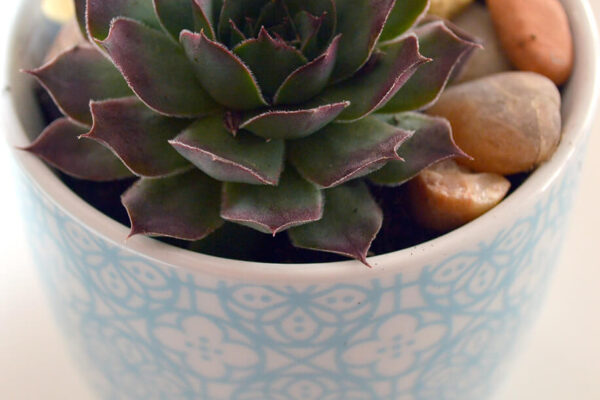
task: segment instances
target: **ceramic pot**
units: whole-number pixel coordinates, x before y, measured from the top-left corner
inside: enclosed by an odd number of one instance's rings
[[[599,85],[598,64],[600,59],[596,29],[588,2],[580,0],[564,0],[574,31],[577,58],[574,74],[564,91],[564,137],[556,154],[500,205],[472,223],[432,241],[408,249],[371,258],[372,270],[355,261],[304,265],[280,265],[235,261],[194,253],[143,237],[125,241],[129,229],[106,217],[69,190],[46,165],[29,154],[14,152],[20,169],[23,208],[33,252],[58,317],[99,394],[105,399],[308,400],[485,400],[500,379],[519,339],[536,314],[562,243],[585,144],[597,102]],[[17,70],[39,65],[55,27],[48,26],[37,13],[37,1],[24,1],[14,28],[8,66],[10,89],[4,96],[4,117],[12,145],[25,145],[44,128],[33,91],[34,81]]]

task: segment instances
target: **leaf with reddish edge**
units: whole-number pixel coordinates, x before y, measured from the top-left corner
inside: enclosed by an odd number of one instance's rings
[[[222,115],[203,118],[194,123],[174,139],[169,142],[180,154],[210,176],[221,181],[266,185],[277,185],[283,168],[284,160],[284,144],[282,140],[272,140],[268,142],[246,132],[240,131],[234,138],[225,126]]]
[[[231,20],[238,26],[242,26],[240,22],[245,22],[244,18],[248,16],[253,17],[257,17],[259,12],[265,4],[271,0],[224,0],[219,17],[217,33],[220,42],[227,44],[229,44],[229,35],[231,27],[230,22]]]
[[[323,198],[320,190],[314,185],[302,179],[293,168],[289,167],[283,172],[278,186],[262,186],[234,183],[224,183],[221,210],[221,217],[226,220],[250,227],[265,233],[276,234],[292,227],[316,221],[322,217],[323,211]]]
[[[104,47],[131,87],[138,97],[152,109],[167,116],[186,117],[193,117],[206,115],[220,108],[205,91],[196,77],[194,70],[182,49],[162,33],[129,19],[114,19],[108,39],[99,43]]]
[[[351,79],[328,88],[318,97],[309,103],[327,104],[342,101],[350,101],[351,105],[339,116],[338,121],[349,122],[358,120],[370,114],[383,105],[394,96],[397,92],[422,64],[430,60],[419,54],[418,42],[416,36],[410,35],[402,39],[388,44],[383,48],[384,52],[375,54],[368,64]]]
[[[204,31],[210,39],[214,40],[216,38],[215,29],[215,23],[222,6],[222,0],[193,0],[192,5],[195,31],[199,32]],[[185,0],[187,1],[189,4],[189,0]],[[179,38],[179,33],[177,37]]]
[[[370,59],[388,17],[395,3],[395,0],[345,0],[336,2],[337,12],[337,32],[343,34],[338,51],[338,58],[333,75],[336,82],[348,78],[358,71]]]
[[[326,14],[318,16],[313,15],[308,12],[303,10],[296,15],[294,19],[294,23],[300,39],[300,51],[310,59],[317,57],[319,43],[318,38],[318,34],[323,24]]]
[[[133,175],[111,151],[100,144],[88,139],[78,139],[89,130],[65,118],[61,118],[51,123],[31,145],[22,149],[35,155],[65,173],[76,178],[94,181],[112,181],[132,177]]]
[[[74,0],[75,10],[75,15],[80,29],[82,34],[86,38],[88,38],[86,23],[86,14],[87,0]]]
[[[321,92],[326,86],[329,80],[336,62],[337,49],[341,36],[338,35],[323,54],[315,59],[311,62],[300,67],[288,76],[278,89],[274,97],[273,103],[276,105],[301,103],[312,98]]]
[[[77,46],[63,53],[47,64],[37,69],[26,72],[34,76],[48,91],[57,105],[65,115],[82,124],[91,125],[92,119],[89,107],[89,100],[100,100],[130,96],[132,93],[126,82],[114,65],[96,49],[86,46]]]
[[[464,55],[471,53],[473,49],[480,46],[477,42],[469,40],[462,33],[460,37],[454,32],[441,20],[418,27],[415,31],[419,38],[420,48],[422,54],[433,59],[431,63],[420,68],[385,106],[377,111],[384,113],[394,113],[427,108],[435,103],[446,86],[455,67]]]
[[[258,38],[249,39],[237,45],[233,51],[250,69],[254,74],[259,85],[265,95],[270,97],[274,96],[278,89],[289,75],[300,67],[307,63],[307,59],[294,47],[289,45],[282,40],[273,38],[263,27],[260,31]],[[271,60],[271,62],[264,62],[267,60]]]
[[[248,130],[259,136],[268,139],[299,139],[310,135],[318,131],[334,120],[344,109],[350,105],[349,101],[339,103],[331,104],[309,109],[290,111],[278,110],[268,111],[258,115],[242,123],[238,128]]]
[[[324,191],[325,197],[325,206],[323,218],[319,221],[293,228],[288,231],[290,237],[294,246],[298,247],[335,253],[357,259],[367,266],[371,267],[367,260],[368,251],[383,223],[383,213],[372,197],[366,185],[360,181],[353,181],[341,186]]]
[[[289,160],[304,178],[324,188],[334,187],[352,179],[366,175],[382,167],[390,160],[398,160],[397,150],[402,143],[410,137],[410,132],[392,126],[373,117],[368,117],[351,124],[332,123],[320,131],[306,138],[295,141],[289,143]]]
[[[131,230],[130,237],[139,234],[151,236],[163,236],[192,241],[202,239],[220,227],[224,222],[219,215],[221,191],[221,183],[212,179],[196,169],[184,173],[160,179],[152,179],[142,178],[122,195],[122,202],[128,212],[131,223]]]
[[[429,7],[429,0],[397,0],[395,5],[390,14],[380,38],[380,42],[395,39],[407,31],[417,23],[426,14]]]
[[[452,128],[445,118],[433,117],[418,113],[409,112],[393,115],[382,115],[377,117],[399,128],[415,132],[398,150],[398,155],[404,161],[390,161],[381,169],[369,175],[370,180],[378,184],[389,186],[398,186],[418,175],[420,171],[442,160],[455,157],[468,157],[456,144],[452,136]]]
[[[179,39],[180,32],[187,29],[191,30],[194,29],[194,15],[192,12],[192,5],[196,4],[190,0],[153,0],[154,7],[158,20],[165,31],[171,35],[175,40]]]
[[[83,136],[97,141],[103,144],[114,152],[132,172],[139,176],[148,177],[160,177],[174,174],[191,167],[190,163],[176,152],[168,142],[188,126],[193,121],[162,116],[149,109],[135,97],[114,100],[108,100],[101,102],[92,102],[90,106],[93,117],[93,125],[91,131]]]
[[[129,18],[154,28],[160,29],[161,27],[155,12],[152,0],[87,0],[86,19],[87,29],[91,37],[98,40],[104,40],[109,35],[109,31],[113,21],[116,18]]]
[[[240,59],[223,45],[211,40],[202,32],[198,34],[187,31],[182,31],[180,39],[186,54],[192,65],[198,78],[208,93],[217,101],[227,107],[237,110],[249,110],[268,105],[262,95],[259,87],[251,71]]]
[[[317,35],[317,41],[325,46],[329,43],[336,34],[337,22],[336,0],[286,0],[286,4],[292,16],[301,15],[303,11],[323,19],[322,23]]]

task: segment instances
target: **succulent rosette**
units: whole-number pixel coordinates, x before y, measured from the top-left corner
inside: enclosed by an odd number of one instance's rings
[[[366,262],[367,253],[382,224],[383,213],[369,191],[366,180],[382,185],[400,185],[437,160],[464,154],[455,146],[448,121],[410,111],[426,108],[436,100],[456,68],[478,44],[472,38],[441,20],[418,24],[429,4],[424,0],[75,0],[78,19],[88,44],[69,49],[41,68],[30,71],[48,91],[65,116],[53,122],[28,149],[65,173],[85,180],[106,181],[140,177],[121,198],[130,216],[132,233],[199,241],[227,222],[245,225],[273,235],[286,230],[294,246],[342,254]]]

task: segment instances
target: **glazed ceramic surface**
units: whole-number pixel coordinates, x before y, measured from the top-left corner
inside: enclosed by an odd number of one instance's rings
[[[33,252],[57,314],[98,392],[107,399],[303,400],[484,400],[498,381],[523,330],[531,322],[558,257],[593,110],[596,105],[598,53],[596,35],[587,2],[565,1],[574,25],[579,50],[576,72],[565,94],[565,137],[556,156],[497,208],[471,224],[438,239],[407,250],[372,258],[372,271],[357,262],[305,265],[269,265],[220,259],[192,253],[141,237],[126,242],[127,229],[102,215],[71,193],[42,163],[26,154],[16,155],[21,166],[23,205]],[[10,120],[12,143],[22,145],[41,130],[29,79],[12,72],[16,68],[38,64],[46,42],[31,28],[40,21],[30,13],[32,8],[19,19],[11,65]]]

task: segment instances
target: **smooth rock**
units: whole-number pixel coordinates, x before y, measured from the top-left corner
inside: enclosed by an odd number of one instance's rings
[[[61,53],[77,45],[90,45],[83,36],[76,20],[72,19],[62,26],[58,34],[49,49],[45,57],[44,62],[49,62]]]
[[[499,203],[507,195],[511,183],[501,175],[489,173],[473,173],[465,167],[459,165],[453,160],[447,160],[426,169],[415,178],[409,182],[408,186],[411,211],[418,223],[426,228],[442,232],[446,232],[468,223],[488,211]]]
[[[505,175],[528,171],[550,158],[559,143],[561,134],[560,94],[557,88],[547,77],[531,72],[506,72],[453,86],[446,90],[439,100],[427,113],[447,118],[451,123],[455,140],[461,149],[474,158],[460,162],[478,172],[492,172]]]
[[[448,19],[452,17],[458,13],[468,5],[474,1],[472,0],[431,0],[429,10],[429,14],[438,16],[442,18]]]
[[[491,17],[486,7],[478,3],[473,3],[457,16],[453,21],[456,25],[477,38],[482,41],[483,49],[475,49],[474,52],[462,68],[462,71],[456,82],[463,82],[487,76],[492,74],[511,70],[512,66],[501,45],[492,24]]]
[[[559,86],[568,80],[573,67],[574,57],[573,40],[568,19],[564,9],[558,0],[487,0],[494,26],[501,42],[511,62],[520,70],[537,72],[549,78]]]

